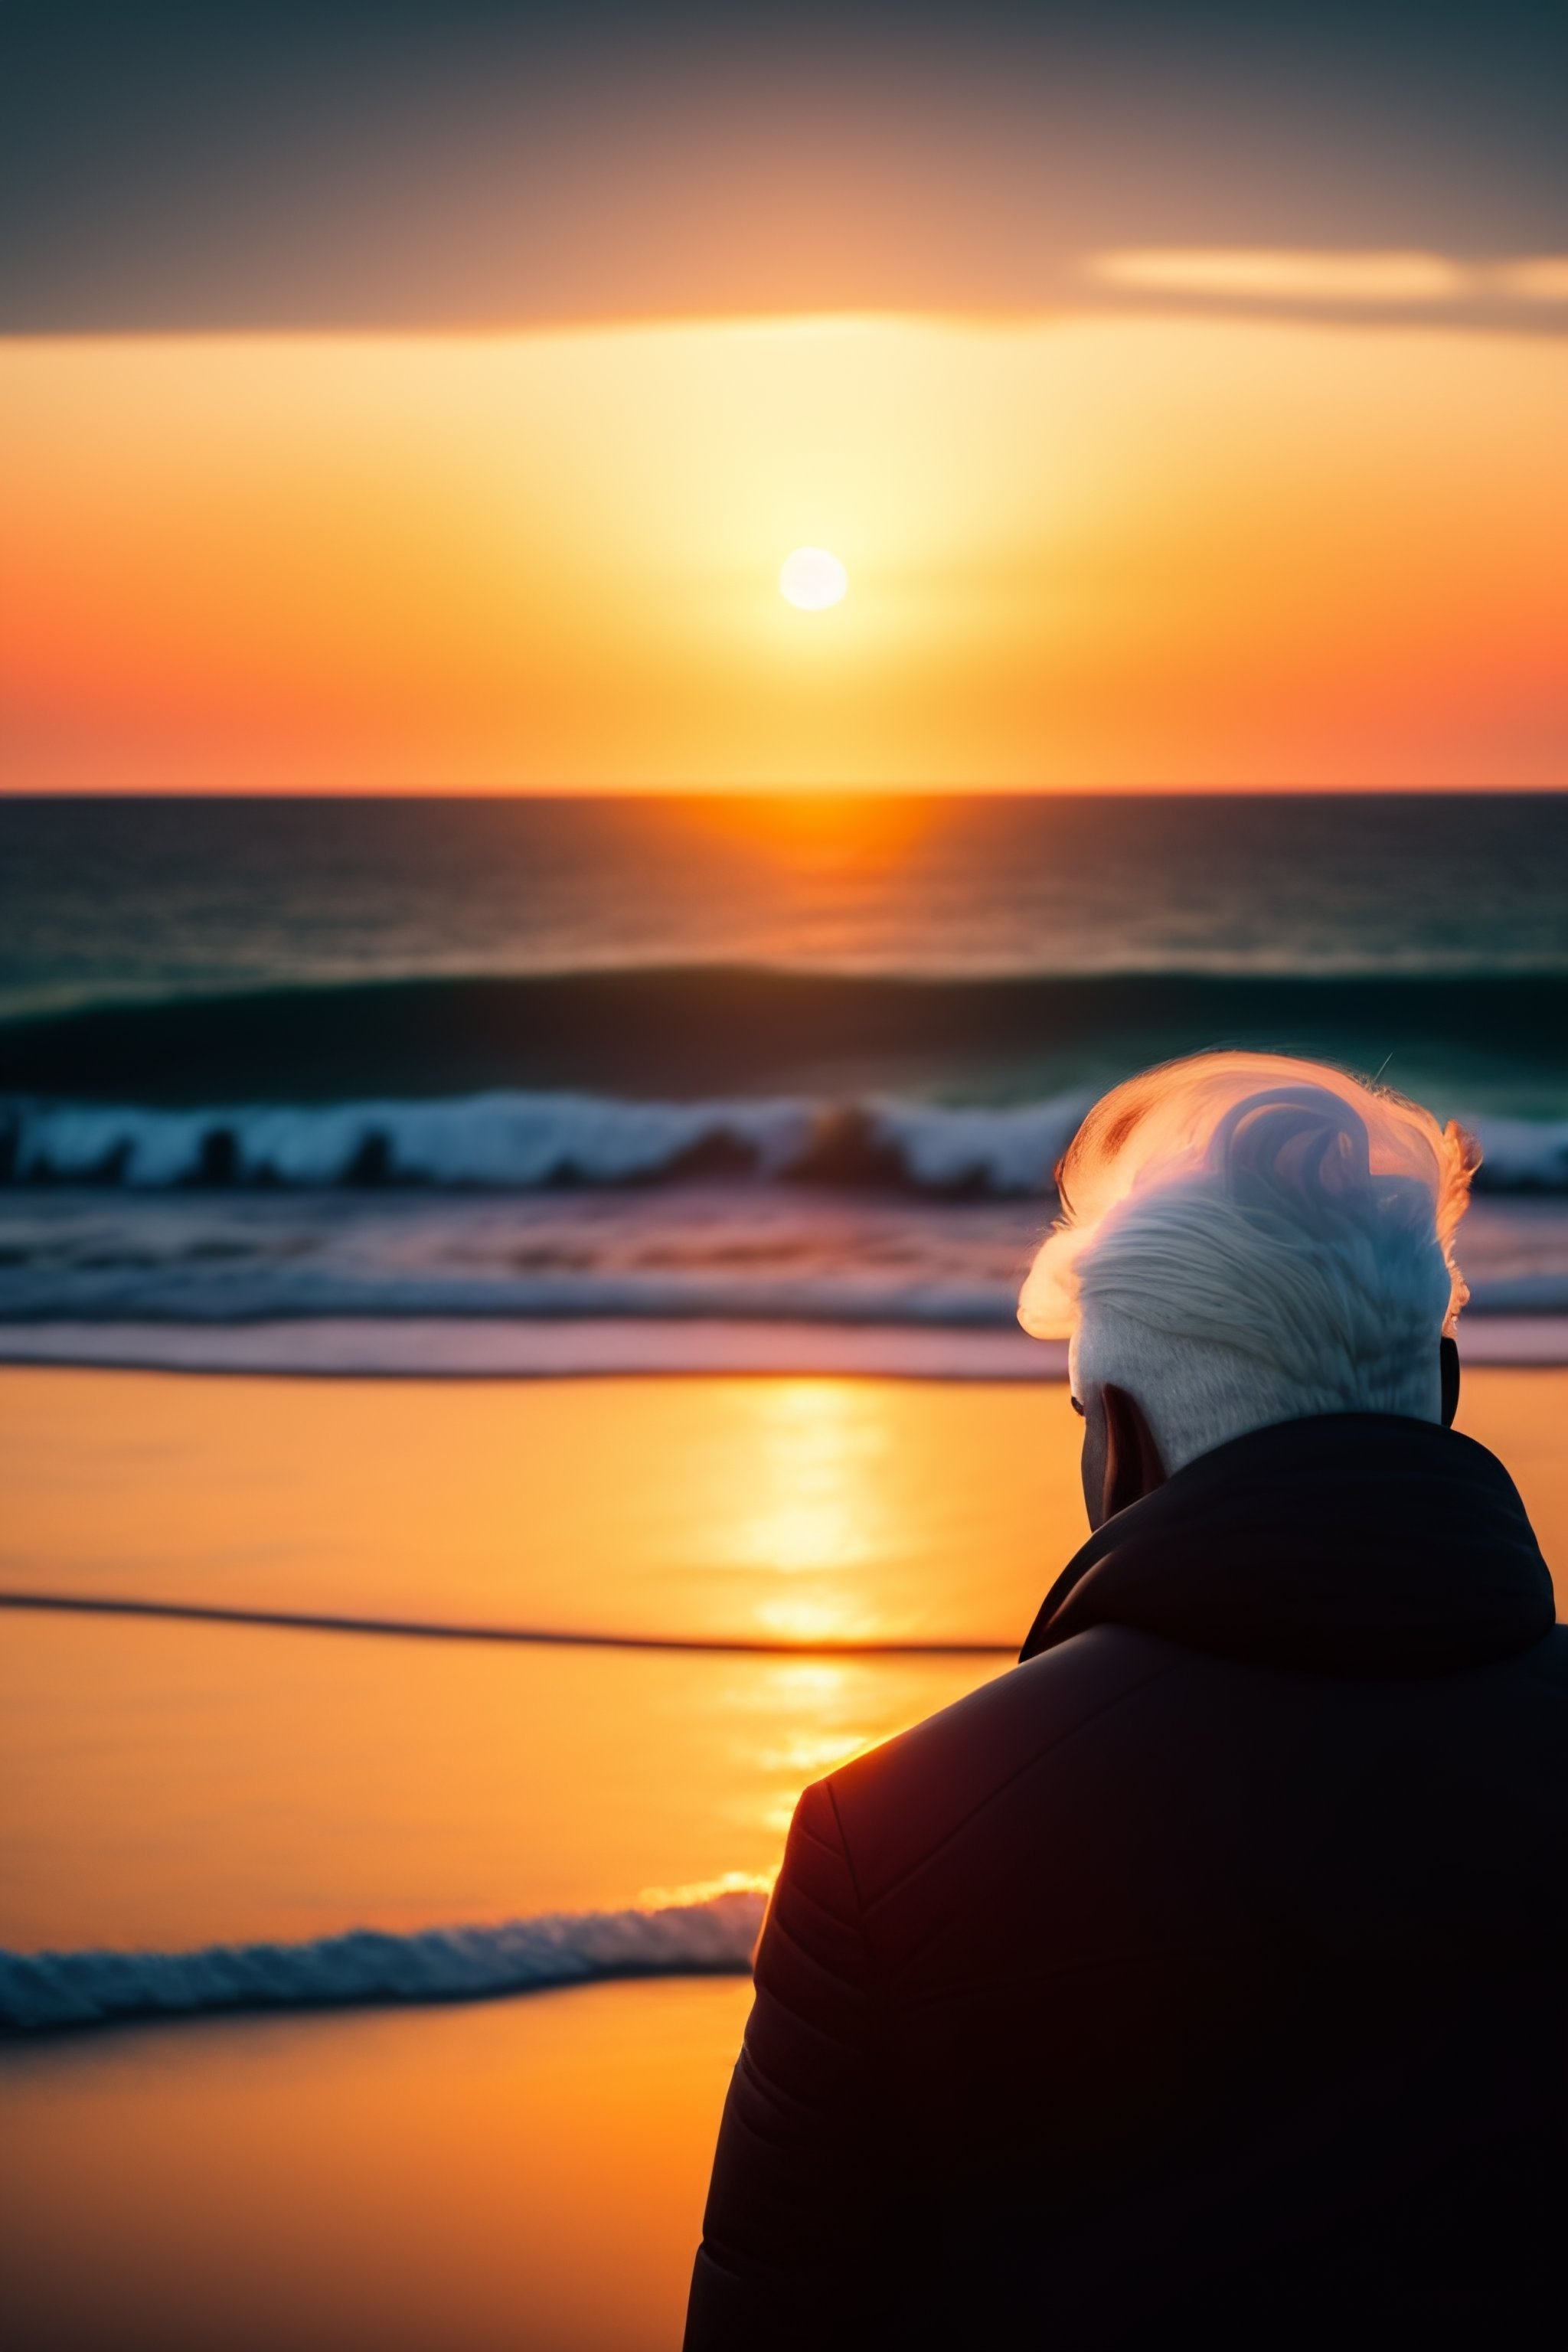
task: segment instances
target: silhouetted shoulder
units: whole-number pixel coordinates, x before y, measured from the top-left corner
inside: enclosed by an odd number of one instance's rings
[[[862,1903],[872,1904],[956,1836],[999,1794],[1187,1659],[1175,1644],[1118,1627],[1101,1627],[1008,1672],[834,1773],[827,1783]]]

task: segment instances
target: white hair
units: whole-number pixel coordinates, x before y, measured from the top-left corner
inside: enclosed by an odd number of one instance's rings
[[[1169,1471],[1250,1429],[1319,1413],[1356,1411],[1440,1418],[1439,1341],[1468,1296],[1451,1251],[1478,1156],[1468,1139],[1415,1105],[1324,1066],[1268,1055],[1214,1054],[1167,1066],[1120,1087],[1091,1111],[1058,1171],[1064,1213],[1038,1254],[1020,1299],[1019,1320],[1036,1336],[1069,1336],[1074,1384],[1113,1381],[1139,1399]]]

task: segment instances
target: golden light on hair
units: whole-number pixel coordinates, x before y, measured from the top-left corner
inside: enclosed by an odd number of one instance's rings
[[[1451,1121],[1445,1128],[1421,1106],[1330,1066],[1265,1053],[1226,1052],[1196,1055],[1147,1071],[1112,1090],[1088,1115],[1058,1170],[1062,1213],[1035,1259],[1021,1293],[1017,1319],[1036,1338],[1071,1337],[1079,1320],[1079,1265],[1107,1221],[1123,1203],[1192,1181],[1208,1172],[1239,1118],[1271,1106],[1306,1105],[1334,1096],[1351,1111],[1343,1139],[1347,1147],[1365,1130],[1365,1174],[1420,1185],[1431,1197],[1435,1235],[1451,1276],[1446,1329],[1451,1330],[1468,1294],[1452,1249],[1480,1152],[1472,1139]]]

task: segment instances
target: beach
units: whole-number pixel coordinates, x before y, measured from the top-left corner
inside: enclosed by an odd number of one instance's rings
[[[1074,1421],[1061,1385],[819,1378],[363,1382],[16,1368],[0,1373],[1,1588],[6,1596],[423,1623],[423,1634],[7,1608],[0,1659],[0,1944],[11,1952],[194,1954],[216,1945],[321,1953],[352,1928],[403,1938],[497,1922],[729,1902],[766,1886],[800,1786],[1005,1668],[1047,1582],[1082,1538]],[[90,2032],[14,2037],[2,2046],[5,2267],[26,2342],[121,2342],[421,2346],[472,2346],[651,2347],[674,2342],[718,2112],[748,2003],[743,1973],[702,1980],[596,1981],[462,2006],[354,2006],[352,1987],[293,1993],[292,2014],[184,2014]],[[1508,1459],[1558,1570],[1568,1558],[1568,1483],[1559,1456],[1568,1369],[1471,1366],[1459,1424]]]

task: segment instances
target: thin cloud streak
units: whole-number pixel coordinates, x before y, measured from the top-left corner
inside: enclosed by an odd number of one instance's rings
[[[1302,311],[1462,312],[1478,326],[1537,325],[1540,310],[1568,309],[1568,257],[1539,257],[1474,263],[1438,253],[1417,251],[1319,251],[1268,248],[1177,248],[1110,251],[1089,256],[1082,265],[1083,278],[1119,295],[1178,299],[1190,306],[1218,308],[1256,304]]]
[[[1419,253],[1331,253],[1218,249],[1110,253],[1091,259],[1089,273],[1113,286],[1150,291],[1304,301],[1431,302],[1453,299],[1469,289],[1474,275],[1442,256]]]

